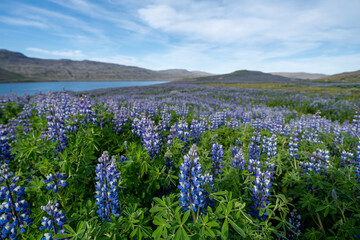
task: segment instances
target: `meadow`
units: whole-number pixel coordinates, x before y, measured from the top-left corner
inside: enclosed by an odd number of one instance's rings
[[[30,96],[9,95],[0,97],[0,156],[0,239],[249,239],[359,239],[360,233],[360,99],[348,92],[318,92],[241,88],[171,83],[160,85],[99,90],[79,93],[66,91]]]

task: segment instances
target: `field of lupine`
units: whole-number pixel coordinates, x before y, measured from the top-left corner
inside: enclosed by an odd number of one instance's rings
[[[359,99],[343,95],[321,95],[304,93],[169,84],[156,86],[124,88],[116,90],[101,90],[85,94],[66,92],[39,94],[32,96],[0,96],[1,111],[0,140],[1,147],[0,180],[0,240],[5,239],[356,239],[360,238],[360,132]]]

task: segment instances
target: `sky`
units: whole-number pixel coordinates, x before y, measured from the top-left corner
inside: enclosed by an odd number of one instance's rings
[[[152,70],[179,69],[197,70],[220,74],[244,69],[268,72],[306,72],[332,74],[360,69],[360,0],[202,0],[97,0],[0,0],[0,48],[23,53],[30,57],[53,59],[93,60],[147,68]]]

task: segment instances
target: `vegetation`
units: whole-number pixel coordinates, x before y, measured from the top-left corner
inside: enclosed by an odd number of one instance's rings
[[[352,95],[355,97],[360,97],[360,85],[356,84],[357,85],[343,85],[319,86],[315,86],[303,84],[293,83],[235,83],[231,84],[223,83],[205,83],[201,85],[216,86],[229,87],[244,88],[261,89],[276,90],[280,90],[287,91],[287,90],[299,92],[308,92],[315,93],[319,94],[326,93],[334,95]]]
[[[1,122],[0,129],[1,140],[0,193],[0,239],[242,239],[356,239],[360,237],[360,130],[359,99],[338,95],[334,96],[321,94],[175,84],[160,86],[124,88],[107,92],[103,90],[90,92],[93,97],[64,92],[32,96],[1,96]]]

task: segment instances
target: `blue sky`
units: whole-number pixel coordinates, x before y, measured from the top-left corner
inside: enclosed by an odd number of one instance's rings
[[[190,70],[199,70],[215,73],[226,73],[242,69],[258,70],[266,72],[296,72],[300,71],[332,74],[347,71],[360,70],[360,0],[256,0],[183,0],[179,1],[153,0],[105,0],[101,1],[89,0],[1,0],[0,5],[0,48],[21,52],[32,57],[59,59],[64,58],[79,60],[87,59],[143,67],[155,70],[175,68],[184,68]]]

